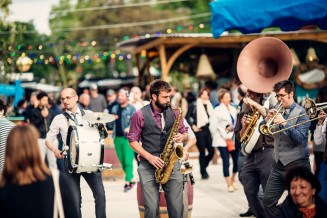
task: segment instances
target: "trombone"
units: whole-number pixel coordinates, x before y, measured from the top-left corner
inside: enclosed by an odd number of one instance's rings
[[[270,118],[266,124],[260,126],[260,132],[265,135],[267,135],[271,134],[271,135],[282,132],[287,130],[304,124],[327,116],[327,114],[321,116],[315,117],[316,116],[318,111],[323,110],[327,108],[327,102],[317,104],[316,105],[312,99],[309,98],[305,100],[304,108],[306,112],[307,113],[285,120],[285,121],[273,124],[272,125],[273,121],[280,111],[282,110],[282,116],[285,111],[285,110],[282,106],[282,102],[277,106],[276,111],[272,118]],[[280,130],[274,131],[272,130],[277,126],[281,124],[282,123],[290,121],[304,116],[308,115],[311,119],[295,125]]]

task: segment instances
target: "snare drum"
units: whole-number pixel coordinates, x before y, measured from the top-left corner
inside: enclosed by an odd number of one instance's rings
[[[70,173],[76,173],[89,172],[87,173],[95,172],[99,172],[103,165],[104,149],[104,141],[103,137],[101,137],[99,132],[97,128],[93,127],[77,126],[70,126],[68,130],[67,145],[69,149],[67,152],[67,156],[68,168]]]

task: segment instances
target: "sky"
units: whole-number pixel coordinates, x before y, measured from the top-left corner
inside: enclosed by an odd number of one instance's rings
[[[50,34],[49,24],[48,22],[49,16],[51,9],[51,5],[55,5],[59,3],[59,0],[12,0],[12,4],[9,7],[10,15],[9,13],[8,20],[11,21],[22,21],[27,22],[31,20],[33,20],[36,28],[39,32],[40,33]]]

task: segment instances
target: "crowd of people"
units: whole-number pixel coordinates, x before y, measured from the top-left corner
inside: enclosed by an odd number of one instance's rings
[[[96,217],[106,217],[106,201],[101,172],[70,173],[62,150],[67,140],[68,130],[71,125],[89,125],[83,114],[94,112],[113,114],[116,120],[106,124],[107,131],[112,129],[116,153],[125,173],[125,180],[122,190],[128,193],[136,184],[136,178],[133,174],[133,162],[135,158],[138,162],[138,171],[146,217],[154,217],[158,215],[160,187],[156,181],[155,172],[164,166],[164,161],[159,157],[169,137],[176,120],[180,117],[178,132],[174,137],[174,142],[183,143],[187,161],[191,147],[196,144],[199,155],[199,168],[202,180],[211,179],[206,169],[218,150],[222,160],[223,176],[226,181],[226,192],[238,191],[237,176],[243,186],[249,209],[239,216],[272,217],[326,217],[327,189],[327,162],[326,133],[327,119],[322,117],[313,122],[302,123],[310,120],[303,107],[295,102],[294,84],[287,80],[276,83],[272,93],[258,93],[246,88],[237,79],[233,79],[230,86],[218,89],[208,86],[201,88],[197,95],[189,89],[181,92],[162,80],[154,80],[143,93],[139,87],[125,87],[118,90],[108,89],[103,96],[95,83],[78,95],[74,89],[66,88],[60,93],[60,105],[56,105],[53,96],[42,92],[32,94],[29,102],[22,100],[12,112],[19,116],[24,116],[26,125],[16,126],[5,118],[8,108],[0,99],[0,211],[4,211],[4,217],[20,217],[27,213],[32,217],[48,217],[58,210],[54,206],[57,190],[50,184],[55,184],[57,169],[61,171],[59,175],[62,203],[70,206],[69,212],[64,205],[63,210],[66,217],[81,217],[81,204],[80,177],[84,178],[93,192]],[[180,162],[174,168],[167,183],[161,185],[167,201],[168,213],[170,217],[183,217],[183,175],[179,172]],[[274,123],[278,123],[277,130],[281,130],[300,124],[274,135],[268,135],[258,132],[254,142],[244,142],[244,137],[252,119],[248,117],[255,109],[262,118],[258,124],[258,129],[266,124],[272,119]],[[309,128],[312,134],[314,158],[314,166],[310,166]],[[319,90],[316,102],[327,102],[327,91],[324,87]],[[19,203],[15,200],[19,196],[31,196],[31,205]],[[282,204],[276,205],[286,188],[289,194]],[[281,102],[285,113],[276,114],[276,107]],[[42,210],[35,210],[36,201],[40,203]],[[322,116],[327,113],[321,109],[317,116]],[[181,116],[175,106],[183,109]],[[36,189],[41,191],[34,195],[30,194]],[[230,158],[233,165],[230,173]]]

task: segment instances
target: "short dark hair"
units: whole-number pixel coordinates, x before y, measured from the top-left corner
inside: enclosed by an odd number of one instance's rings
[[[288,191],[290,191],[290,185],[294,178],[299,179],[303,179],[310,183],[311,184],[312,188],[316,189],[316,194],[318,194],[319,193],[321,189],[321,185],[319,181],[316,177],[311,171],[308,167],[300,165],[297,165],[287,168],[284,178],[286,185]]]
[[[285,93],[286,91],[289,95],[292,91],[294,94],[294,83],[292,81],[286,80],[282,80],[284,81],[281,81],[275,84],[273,88],[274,92],[278,92],[283,88],[285,89]]]
[[[7,110],[7,106],[6,105],[2,99],[0,99],[0,111],[4,111],[4,115],[5,115]]]
[[[246,96],[247,92],[246,87],[244,85],[240,84],[238,88],[238,92],[241,97],[244,98]]]
[[[162,91],[171,92],[171,86],[166,82],[162,80],[158,79],[151,82],[150,87],[150,92],[151,98],[152,100],[152,95],[155,94],[157,96],[159,96],[159,93]]]
[[[21,107],[25,104],[26,100],[24,99],[20,100],[17,104],[17,107]]]
[[[37,95],[37,99],[40,100],[44,97],[48,97],[48,95],[44,92],[42,92]]]

